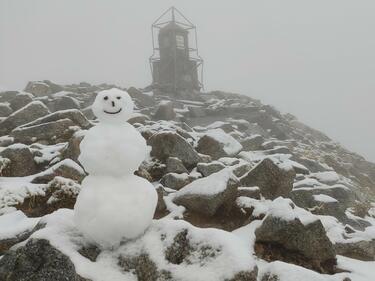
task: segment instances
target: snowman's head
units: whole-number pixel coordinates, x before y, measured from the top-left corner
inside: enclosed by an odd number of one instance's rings
[[[116,88],[110,89],[99,92],[93,104],[92,109],[94,114],[101,122],[110,123],[122,123],[127,121],[131,116],[133,112],[134,104],[131,98],[127,92],[121,90]]]

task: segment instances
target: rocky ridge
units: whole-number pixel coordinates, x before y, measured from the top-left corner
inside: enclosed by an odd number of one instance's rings
[[[127,89],[138,109],[129,121],[140,131],[151,147],[150,157],[136,173],[154,183],[159,195],[158,207],[153,224],[144,236],[134,241],[126,241],[118,250],[101,249],[85,240],[76,230],[72,222],[72,209],[82,181],[86,174],[78,161],[79,144],[88,128],[96,124],[90,107],[98,91],[114,87],[106,84],[95,86],[85,83],[63,86],[47,81],[29,82],[23,92],[11,91],[0,93],[0,227],[0,280],[50,280],[52,274],[55,280],[283,280],[303,274],[307,280],[355,280],[357,272],[348,263],[375,260],[375,200],[375,165],[358,155],[347,150],[322,133],[303,124],[290,114],[283,114],[272,107],[246,96],[218,91],[199,94],[182,94],[177,97],[159,91],[149,92],[131,87]],[[48,259],[32,260],[34,255],[50,257]]]

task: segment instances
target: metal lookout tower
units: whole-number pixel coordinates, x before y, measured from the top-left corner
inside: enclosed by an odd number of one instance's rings
[[[198,55],[197,40],[197,36],[196,27],[179,11],[175,7],[171,7],[160,16],[152,25],[152,35],[153,53],[149,60],[152,74],[153,86],[167,92],[172,92],[176,94],[182,91],[198,91],[203,88],[203,59]]]

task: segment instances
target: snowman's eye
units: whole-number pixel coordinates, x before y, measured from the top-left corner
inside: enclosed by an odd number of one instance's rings
[[[108,100],[108,96],[106,96],[105,95],[104,100]]]
[[[119,96],[116,98],[119,100],[122,98]]]

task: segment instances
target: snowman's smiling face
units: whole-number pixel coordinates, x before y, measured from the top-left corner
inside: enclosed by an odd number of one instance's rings
[[[112,88],[112,89],[99,92],[96,98],[92,107],[93,111],[95,115],[101,122],[110,123],[119,123],[127,121],[130,117],[133,111],[134,104],[127,92],[121,90],[116,88]]]

